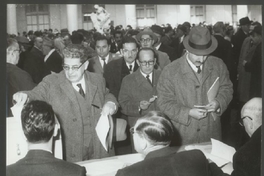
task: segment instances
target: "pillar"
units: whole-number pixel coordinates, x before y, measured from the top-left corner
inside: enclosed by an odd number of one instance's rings
[[[136,5],[125,5],[125,11],[126,21],[126,25],[131,25],[134,30],[137,26],[136,13]],[[124,27],[125,29],[125,26]]]
[[[16,4],[7,4],[7,33],[12,34],[13,34],[17,35],[17,26],[16,11]]]
[[[67,4],[67,16],[68,28],[70,35],[72,32],[73,31],[78,29],[78,6],[73,4],[69,4],[68,6]]]

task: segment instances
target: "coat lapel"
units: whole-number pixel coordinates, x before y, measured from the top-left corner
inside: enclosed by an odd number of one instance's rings
[[[202,72],[202,79],[201,83],[202,85],[209,76],[213,70],[213,66],[206,61],[204,64]],[[209,55],[207,59],[209,59],[210,56]]]
[[[97,67],[93,69],[96,70],[97,70],[101,72],[102,73],[103,73],[103,69],[101,64],[99,60],[99,56],[97,56],[97,58],[95,60],[95,65],[93,66]]]
[[[191,79],[192,80],[197,84],[201,84],[200,83],[194,72],[188,62],[186,58],[186,53],[183,57],[182,61],[181,59],[182,64],[180,65],[182,68],[182,73],[185,78],[186,81],[187,79],[187,81]]]
[[[153,87],[152,86],[142,74],[141,73],[139,68],[135,73],[136,75],[135,74],[137,82],[137,83],[139,87],[141,86],[148,90],[151,90],[152,92]]]

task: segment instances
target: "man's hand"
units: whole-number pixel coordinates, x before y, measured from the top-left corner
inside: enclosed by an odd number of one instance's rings
[[[24,93],[20,92],[18,92],[14,94],[13,97],[14,104],[21,105],[23,106],[27,101],[28,99],[28,95]]]
[[[148,108],[151,103],[149,101],[143,100],[141,101],[140,102],[140,108],[143,110],[149,109]]]
[[[212,101],[208,104],[205,106],[208,112],[217,112],[220,107],[220,104],[215,100]]]
[[[114,114],[116,110],[116,106],[114,102],[109,101],[105,103],[102,109],[102,114],[107,115],[113,115]]]
[[[189,111],[189,115],[195,119],[198,120],[205,118],[207,115],[207,110],[205,109],[194,108]]]

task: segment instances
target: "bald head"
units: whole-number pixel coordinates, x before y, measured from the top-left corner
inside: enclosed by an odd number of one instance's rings
[[[248,136],[252,136],[252,135],[255,131],[256,130],[262,125],[262,98],[253,98],[247,102],[243,107],[241,111],[241,118],[245,117],[247,116],[251,118],[244,118],[243,122],[245,127],[246,132],[250,135]]]

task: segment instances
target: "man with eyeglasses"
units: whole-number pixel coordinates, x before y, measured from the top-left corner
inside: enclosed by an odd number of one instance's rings
[[[122,113],[128,116],[128,124],[131,128],[135,123],[138,118],[153,110],[158,110],[156,103],[157,94],[156,89],[157,84],[161,71],[154,69],[154,64],[155,66],[157,56],[155,51],[151,48],[141,48],[138,53],[136,61],[140,68],[135,72],[123,78],[120,91],[118,98],[121,108]],[[135,151],[132,144],[133,153]],[[133,140],[131,142],[133,145]]]
[[[256,97],[248,101],[243,107],[241,111],[240,125],[242,125],[245,129],[250,138],[248,142],[247,142],[241,147],[237,150],[233,157],[233,163],[227,164],[233,166],[233,171],[230,176],[261,176],[261,139],[262,117],[262,98]],[[228,174],[224,174],[220,168],[218,168],[215,164],[211,164],[212,172],[213,170],[213,175],[220,175],[225,176]]]
[[[6,61],[6,66],[7,86],[6,93],[7,97],[7,101],[6,116],[9,117],[13,116],[10,108],[13,106],[12,99],[13,94],[19,91],[29,90],[33,89],[36,85],[33,81],[32,77],[25,71],[16,66],[19,60],[19,58],[20,50],[19,45],[15,39],[9,38],[7,40]]]
[[[156,62],[155,64],[155,68],[158,69],[162,70],[164,67],[170,63],[169,55],[164,52],[158,50],[153,46],[158,42],[158,38],[153,32],[150,28],[145,28],[144,30],[137,34],[136,38],[140,44],[140,46],[146,48],[146,47],[151,48],[155,49],[154,50],[157,54]]]
[[[16,93],[13,97],[17,103],[22,103],[31,100],[42,100],[51,104],[61,124],[64,150],[64,154],[66,161],[75,162],[92,159],[96,159],[115,155],[113,149],[109,149],[108,152],[104,149],[97,136],[95,129],[96,126],[101,114],[106,115],[113,115],[117,109],[118,105],[115,97],[111,94],[109,92],[105,85],[105,81],[102,76],[103,75],[87,72],[86,70],[88,66],[87,55],[87,50],[84,46],[76,44],[70,44],[63,50],[64,60],[63,71],[57,74],[52,74],[44,78],[42,82],[35,88],[32,91]]]

